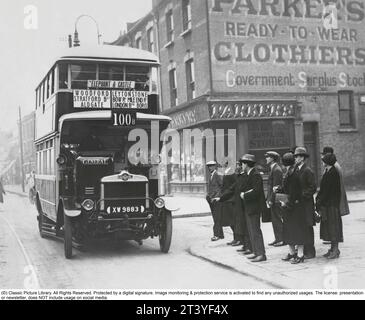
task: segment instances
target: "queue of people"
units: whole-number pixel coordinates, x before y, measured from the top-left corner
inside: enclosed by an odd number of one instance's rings
[[[222,165],[223,171],[218,172],[218,165],[214,160],[207,163],[210,174],[207,199],[211,209],[214,223],[212,242],[224,239],[223,226],[231,226],[233,233],[233,240],[226,244],[240,248],[236,249],[253,262],[267,261],[263,235],[261,228],[261,222],[272,222],[274,240],[267,245],[277,247],[288,246],[288,254],[281,259],[296,265],[316,256],[314,229],[315,224],[320,222],[320,238],[326,243],[331,244],[330,250],[323,256],[329,259],[335,259],[340,257],[339,243],[343,242],[342,217],[350,213],[342,176],[342,170],[331,147],[324,147],[321,158],[324,165],[324,170],[318,191],[314,173],[307,163],[309,155],[304,147],[297,147],[294,152],[285,153],[282,157],[275,151],[270,151],[265,154],[266,162],[270,170],[267,182],[267,191],[265,196],[263,176],[256,167],[256,160],[254,155],[246,154],[241,157],[234,169],[228,167],[228,161]]]

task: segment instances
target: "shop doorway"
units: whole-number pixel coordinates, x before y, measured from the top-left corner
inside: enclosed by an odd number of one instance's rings
[[[304,145],[306,148],[309,154],[308,164],[313,170],[315,174],[316,180],[317,186],[318,184],[320,175],[321,165],[319,161],[319,153],[320,155],[318,136],[318,123],[316,122],[305,122],[303,126],[304,134]]]

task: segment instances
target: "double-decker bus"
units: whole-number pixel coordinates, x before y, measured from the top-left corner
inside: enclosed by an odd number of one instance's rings
[[[92,48],[80,47],[71,48],[54,63],[36,89],[36,170],[35,183],[36,193],[35,202],[38,213],[38,224],[41,237],[63,237],[65,257],[69,260],[73,254],[73,247],[85,245],[89,239],[111,237],[124,240],[134,240],[142,244],[142,240],[152,237],[158,237],[161,251],[167,253],[171,245],[172,223],[171,212],[159,194],[159,162],[150,160],[158,155],[148,143],[148,150],[137,149],[133,155],[130,151],[134,142],[128,138],[132,130],[139,129],[144,130],[150,141],[154,125],[160,134],[169,125],[170,118],[159,115],[158,76],[159,61],[155,55],[146,51],[125,47],[107,45]],[[157,148],[161,150],[161,141]]]

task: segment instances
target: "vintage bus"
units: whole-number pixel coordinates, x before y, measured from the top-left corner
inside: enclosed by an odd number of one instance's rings
[[[92,48],[78,47],[68,49],[66,53],[56,60],[36,89],[36,174],[35,178],[36,194],[35,202],[38,213],[38,224],[41,237],[62,237],[64,241],[64,252],[67,259],[72,257],[74,247],[84,246],[90,239],[110,237],[123,240],[134,240],[142,244],[142,240],[152,237],[158,237],[161,251],[167,253],[171,245],[172,223],[171,211],[167,207],[165,200],[159,195],[159,163],[150,159],[160,156],[150,146],[148,150],[137,149],[134,160],[146,159],[146,161],[131,161],[130,150],[134,142],[127,139],[132,130],[143,129],[152,140],[152,125],[157,126],[159,133],[168,127],[171,118],[159,115],[158,74],[159,62],[157,57],[152,53],[127,47],[105,45]],[[157,149],[161,150],[162,145],[159,141]]]

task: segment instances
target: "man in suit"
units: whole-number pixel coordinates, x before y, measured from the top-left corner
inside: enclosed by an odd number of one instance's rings
[[[265,154],[266,162],[270,169],[268,180],[268,186],[267,195],[266,199],[267,205],[270,209],[271,213],[271,218],[275,239],[272,243],[268,245],[277,247],[285,245],[283,238],[283,223],[281,211],[280,206],[276,203],[275,198],[275,193],[273,190],[274,187],[282,185],[283,177],[283,173],[282,169],[278,163],[280,156],[276,151],[270,151]]]
[[[260,173],[256,170],[255,165],[256,161],[254,155],[246,154],[241,158],[242,168],[247,173],[247,181],[243,187],[240,196],[243,201],[248,230],[252,246],[253,255],[246,256],[253,262],[261,262],[267,260],[265,253],[264,241],[261,229],[260,222],[261,215],[265,205],[266,207],[263,184],[263,180]]]
[[[238,249],[237,252],[242,252],[246,255],[252,254],[252,248],[248,231],[247,226],[247,222],[246,217],[244,211],[244,207],[243,202],[240,196],[243,189],[247,182],[247,174],[242,170],[241,165],[240,161],[236,169],[236,179],[235,183],[225,190],[220,198],[214,200],[222,202],[233,199],[234,207],[234,238],[237,242],[233,245],[242,245],[242,248]]]
[[[315,219],[315,212],[314,199],[313,197],[316,192],[316,185],[314,172],[312,170],[306,163],[306,160],[309,156],[305,147],[297,147],[294,154],[295,159],[296,163],[296,170],[298,173],[301,186],[302,193],[301,198],[297,207],[296,210],[302,210],[304,211],[306,227],[310,229],[309,230],[312,240],[310,245],[305,245],[304,250],[304,255],[305,259],[310,259],[316,257],[316,252],[314,244],[314,232],[313,228],[316,224]]]
[[[213,236],[211,239],[212,241],[216,241],[220,239],[224,239],[224,235],[223,230],[221,223],[221,204],[214,200],[221,196],[223,180],[222,176],[218,174],[217,167],[217,163],[214,161],[210,161],[206,164],[209,170],[208,185],[208,192],[206,198],[207,202],[209,203],[213,218],[214,225],[213,226]]]
[[[222,214],[221,224],[223,227],[230,226],[233,232],[233,240],[227,243],[227,245],[238,246],[240,245],[240,241],[237,238],[235,231],[235,224],[234,201],[234,197],[232,194],[232,197],[226,201],[221,204],[221,216]],[[223,182],[222,189],[222,195],[226,191],[233,185],[234,185],[236,181],[236,176],[235,171],[230,165],[229,167],[230,162],[228,158],[224,160],[224,164],[222,167]]]

